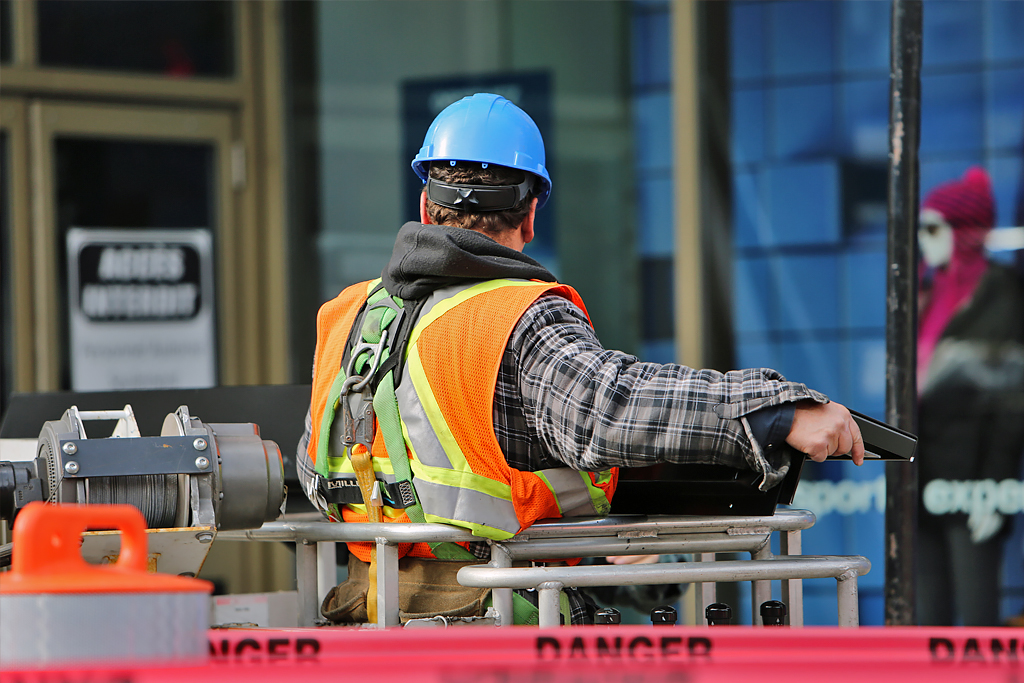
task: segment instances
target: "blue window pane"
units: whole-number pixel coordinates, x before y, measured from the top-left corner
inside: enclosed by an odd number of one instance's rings
[[[884,250],[863,252],[848,252],[843,257],[843,299],[845,312],[843,325],[853,328],[885,328],[886,272],[886,255]]]
[[[772,71],[775,76],[788,76],[808,74],[827,74],[834,68],[833,22],[834,4],[829,2],[795,1],[771,4],[770,9],[771,40],[770,44]]]
[[[789,380],[807,384],[810,388],[824,393],[831,399],[844,402],[839,369],[841,360],[839,343],[835,341],[824,341],[808,338],[800,341],[788,341],[780,344],[781,354],[781,366],[776,368]]]
[[[825,162],[774,166],[767,171],[770,224],[767,231],[775,244],[783,245],[792,244],[835,243],[840,240],[838,186],[838,170],[835,163]]]
[[[766,72],[765,31],[765,5],[760,2],[748,3],[732,2],[730,9],[730,50],[732,79],[764,78]]]
[[[849,81],[842,84],[842,128],[844,139],[843,148],[846,153],[859,159],[870,159],[885,158],[888,153],[889,136],[888,129],[889,103],[889,86],[887,78],[867,81]]]
[[[1024,612],[1024,567],[1024,518],[1018,514],[1014,523],[1012,534],[1006,541],[1004,548],[1002,579],[1004,590],[1001,602],[1001,619],[1005,620]],[[1024,472],[1020,477],[1024,480]]]
[[[754,368],[765,367],[774,369],[779,366],[779,359],[776,345],[766,341],[742,341],[737,344],[736,355],[736,368]]]
[[[839,325],[839,299],[838,292],[839,278],[837,256],[831,255],[791,256],[774,257],[771,270],[780,311],[779,322],[782,329],[789,330],[836,329]]]
[[[658,93],[638,96],[634,99],[634,118],[637,165],[638,169],[643,170],[670,169],[672,164],[671,101],[669,94]]]
[[[886,348],[884,335],[876,338],[852,340],[846,344],[848,359],[846,363],[850,374],[848,407],[881,420],[884,415],[885,409],[886,374]]]
[[[658,341],[643,341],[641,344],[641,353],[640,360],[647,362],[660,363],[662,364],[674,362],[675,356],[674,340],[660,340]]]
[[[922,76],[921,142],[920,149],[923,157],[931,153],[941,153],[959,151],[975,151],[983,146],[983,114],[982,78],[980,73],[963,74],[928,76]]]
[[[764,201],[761,186],[761,177],[755,172],[734,173],[732,194],[734,233],[734,246],[739,247],[759,246],[772,241],[767,236],[766,205]]]
[[[732,126],[731,151],[733,163],[738,164],[759,162],[765,158],[765,91],[759,88],[750,90],[738,89],[733,91],[731,110]]]
[[[889,70],[890,49],[889,45],[891,4],[886,2],[873,2],[856,1],[842,3],[840,20],[841,42],[841,52],[840,56],[842,67],[845,71],[862,71],[875,70],[885,72]]]
[[[990,0],[987,4],[989,19],[986,23],[986,37],[985,44],[989,58],[998,61],[1024,58],[1024,42],[1021,38],[1024,34],[1024,3],[1018,1]]]
[[[734,285],[734,303],[733,310],[735,331],[741,335],[754,334],[765,334],[773,329],[773,312],[775,301],[772,291],[769,259],[761,256],[751,258],[739,258],[734,261],[733,279]]]
[[[988,71],[989,86],[987,90],[987,111],[986,144],[990,149],[997,148],[1009,149],[1017,153],[1022,150],[1024,131],[1024,69],[1009,69]]]
[[[672,254],[674,242],[673,209],[672,202],[673,196],[672,179],[668,177],[655,177],[641,180],[638,184],[638,200],[640,253],[647,256]]]
[[[961,160],[951,161],[940,161],[920,162],[920,194],[922,201],[926,198],[931,191],[941,184],[961,177],[966,170],[972,166],[983,165],[980,153]]]
[[[646,87],[671,84],[670,25],[668,10],[658,12],[635,12],[632,21],[633,45],[633,82],[635,86]]]
[[[775,157],[781,159],[791,159],[825,154],[833,151],[835,138],[833,88],[831,84],[791,87],[780,87],[774,90],[772,100],[773,140]]]
[[[873,567],[884,566],[883,552],[885,483],[884,468],[874,465],[857,467],[851,462],[842,462],[844,479],[840,483],[842,496],[838,502],[847,509],[854,509],[851,514],[844,515],[844,536],[847,542],[847,553],[864,555],[871,561]],[[880,589],[884,584],[884,572],[871,572],[858,583],[861,589]],[[878,609],[878,618],[883,613]],[[865,623],[862,615],[861,624]]]
[[[1024,181],[1021,176],[1024,172],[1024,161],[1017,155],[991,158],[987,166],[992,178],[997,214],[996,225],[1002,227],[1021,224],[1017,222],[1018,208],[1024,201]]]
[[[924,4],[923,28],[922,66],[926,69],[931,66],[961,65],[979,63],[982,58],[982,3],[956,0],[932,0]]]

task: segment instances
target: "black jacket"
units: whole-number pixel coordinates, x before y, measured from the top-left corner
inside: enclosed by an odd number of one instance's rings
[[[1024,445],[1024,289],[1013,270],[993,264],[987,270],[968,304],[954,315],[941,336],[930,362],[919,404],[919,467],[921,488],[933,479],[962,480],[1017,478]]]

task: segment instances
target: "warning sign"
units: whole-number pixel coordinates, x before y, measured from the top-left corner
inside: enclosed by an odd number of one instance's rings
[[[216,344],[213,292],[212,240],[208,230],[119,230],[72,228],[67,237],[72,388],[77,391],[162,388],[198,388],[216,385]]]

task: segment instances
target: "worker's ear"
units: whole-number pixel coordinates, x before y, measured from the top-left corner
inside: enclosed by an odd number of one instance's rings
[[[531,202],[529,212],[520,225],[521,234],[524,244],[528,244],[534,239],[534,223],[538,200],[537,198],[533,198]]]
[[[426,188],[421,193],[419,205],[420,217],[421,224],[431,224],[431,223],[426,203],[427,201]]]

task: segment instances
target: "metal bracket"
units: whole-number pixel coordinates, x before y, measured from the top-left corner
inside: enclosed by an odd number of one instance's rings
[[[363,393],[349,396],[343,393],[339,400],[342,422],[340,440],[342,448],[348,448],[358,443],[364,445],[368,450],[372,450],[372,443],[374,436],[374,415],[372,401]],[[358,396],[357,414],[353,415],[349,399]]]
[[[381,330],[381,338],[377,343],[362,342],[354,346],[346,369],[347,379],[342,389],[342,396],[352,392],[360,392],[364,390],[372,379],[380,365],[382,352],[387,346],[391,329],[398,330],[405,315],[405,309],[400,307],[389,295],[372,304],[368,304],[363,319],[373,310],[381,308],[387,308],[395,311],[395,316],[389,324]],[[369,357],[362,373],[355,373],[355,366],[359,359],[364,353],[368,353]]]
[[[165,436],[161,437],[145,437],[90,439],[60,439],[59,447],[64,455],[64,465],[63,476],[68,479],[108,476],[170,474],[209,474],[209,453],[197,451],[192,436]],[[200,455],[207,459],[206,467],[201,466]]]

